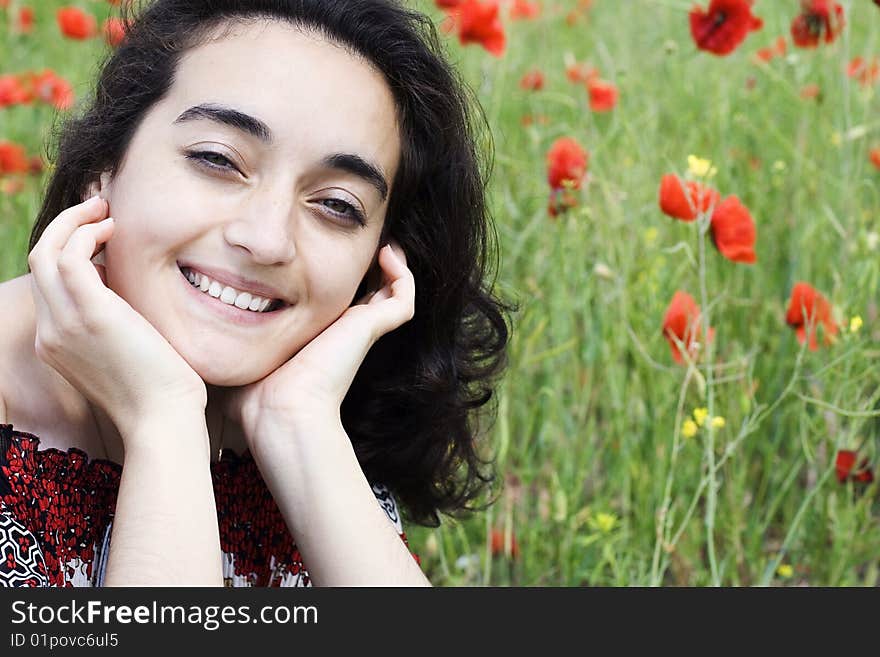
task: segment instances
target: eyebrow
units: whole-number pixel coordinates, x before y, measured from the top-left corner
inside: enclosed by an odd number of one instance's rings
[[[214,104],[202,104],[188,108],[172,122],[175,124],[204,119],[225,125],[254,136],[266,144],[271,144],[274,139],[271,129],[260,119],[226,106]],[[388,195],[388,184],[379,167],[359,155],[352,153],[337,152],[326,155],[318,163],[323,167],[344,171],[362,179],[377,189],[383,203]]]

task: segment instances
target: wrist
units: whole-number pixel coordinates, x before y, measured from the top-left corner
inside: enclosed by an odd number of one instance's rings
[[[252,414],[247,426],[252,427],[251,436],[257,438],[274,435],[284,435],[297,436],[313,432],[317,426],[323,429],[342,427],[340,408],[332,404],[312,403],[301,403],[296,406],[282,409],[263,409]]]
[[[204,412],[190,406],[172,407],[167,405],[156,409],[154,413],[142,416],[132,416],[117,425],[124,444],[126,460],[130,458],[147,459],[170,458],[180,460],[203,460],[210,462],[210,444]]]

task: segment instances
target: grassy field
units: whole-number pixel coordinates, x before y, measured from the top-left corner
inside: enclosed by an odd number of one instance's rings
[[[879,484],[837,480],[834,458],[839,450],[858,450],[876,472],[880,432],[877,312],[880,176],[867,154],[880,143],[878,86],[861,84],[845,73],[851,58],[880,55],[880,8],[866,0],[841,1],[848,23],[836,42],[812,50],[793,48],[788,28],[800,5],[794,0],[757,0],[753,10],[765,23],[727,58],[696,50],[687,26],[691,0],[595,0],[589,9],[576,10],[578,2],[546,1],[538,19],[513,21],[502,11],[508,46],[501,58],[445,35],[448,54],[481,101],[491,127],[496,159],[489,186],[500,249],[499,293],[522,304],[515,319],[509,369],[498,391],[496,420],[486,431],[503,487],[491,509],[462,522],[446,518],[439,529],[406,526],[413,548],[434,585],[560,586],[669,585],[875,586],[880,574]],[[686,174],[690,154],[711,160],[718,173],[708,182],[724,196],[737,194],[757,224],[756,264],[734,263],[718,254],[704,222],[684,223],[663,215],[656,197],[664,173]],[[40,0],[33,34],[15,35],[0,10],[0,74],[50,67],[71,81],[78,97],[85,95],[104,44],[61,39],[53,16],[57,0]],[[17,194],[0,194],[0,280],[24,273],[27,239],[44,179],[30,176]],[[547,150],[556,138],[574,137],[591,155],[577,207],[555,218],[548,216]],[[834,344],[811,351],[799,343],[784,317],[795,282],[808,281],[830,301],[841,329]],[[661,328],[667,307],[677,289],[691,293],[715,337],[691,366],[675,364]],[[53,124],[54,110],[48,105],[0,109],[0,139],[23,143],[30,153],[40,153]],[[594,66],[620,90],[619,102],[611,112],[591,112],[586,89],[566,78],[566,55]],[[759,65],[752,56],[781,35],[788,37],[787,55]],[[543,70],[546,84],[539,92],[520,89],[519,80],[531,67]],[[689,437],[694,410],[704,408],[710,418]],[[101,1],[80,5],[103,19],[111,8]],[[431,1],[413,2],[441,23],[443,15]],[[525,114],[539,119],[523,126]]]

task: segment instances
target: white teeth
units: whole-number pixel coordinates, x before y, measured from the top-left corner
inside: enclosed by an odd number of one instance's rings
[[[256,312],[264,312],[273,300],[264,298],[245,292],[240,292],[229,286],[224,286],[217,282],[212,280],[205,276],[190,270],[184,270],[184,274],[192,285],[225,303],[244,309]]]
[[[220,297],[220,300],[230,305],[233,305],[237,295],[235,290],[233,288],[226,286],[223,290]]]
[[[234,305],[241,309],[248,309],[250,303],[253,297],[248,293],[245,292],[238,295],[234,300]]]

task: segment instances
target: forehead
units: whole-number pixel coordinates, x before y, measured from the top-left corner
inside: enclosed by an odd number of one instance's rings
[[[186,52],[178,65],[174,82],[164,103],[175,117],[190,107],[208,102],[226,105],[256,117],[268,125],[274,135],[273,148],[296,148],[301,155],[317,159],[326,152],[347,151],[356,153],[381,163],[390,180],[396,168],[400,146],[394,99],[383,75],[364,59],[314,33],[274,20],[255,20],[217,30],[209,41]]]

